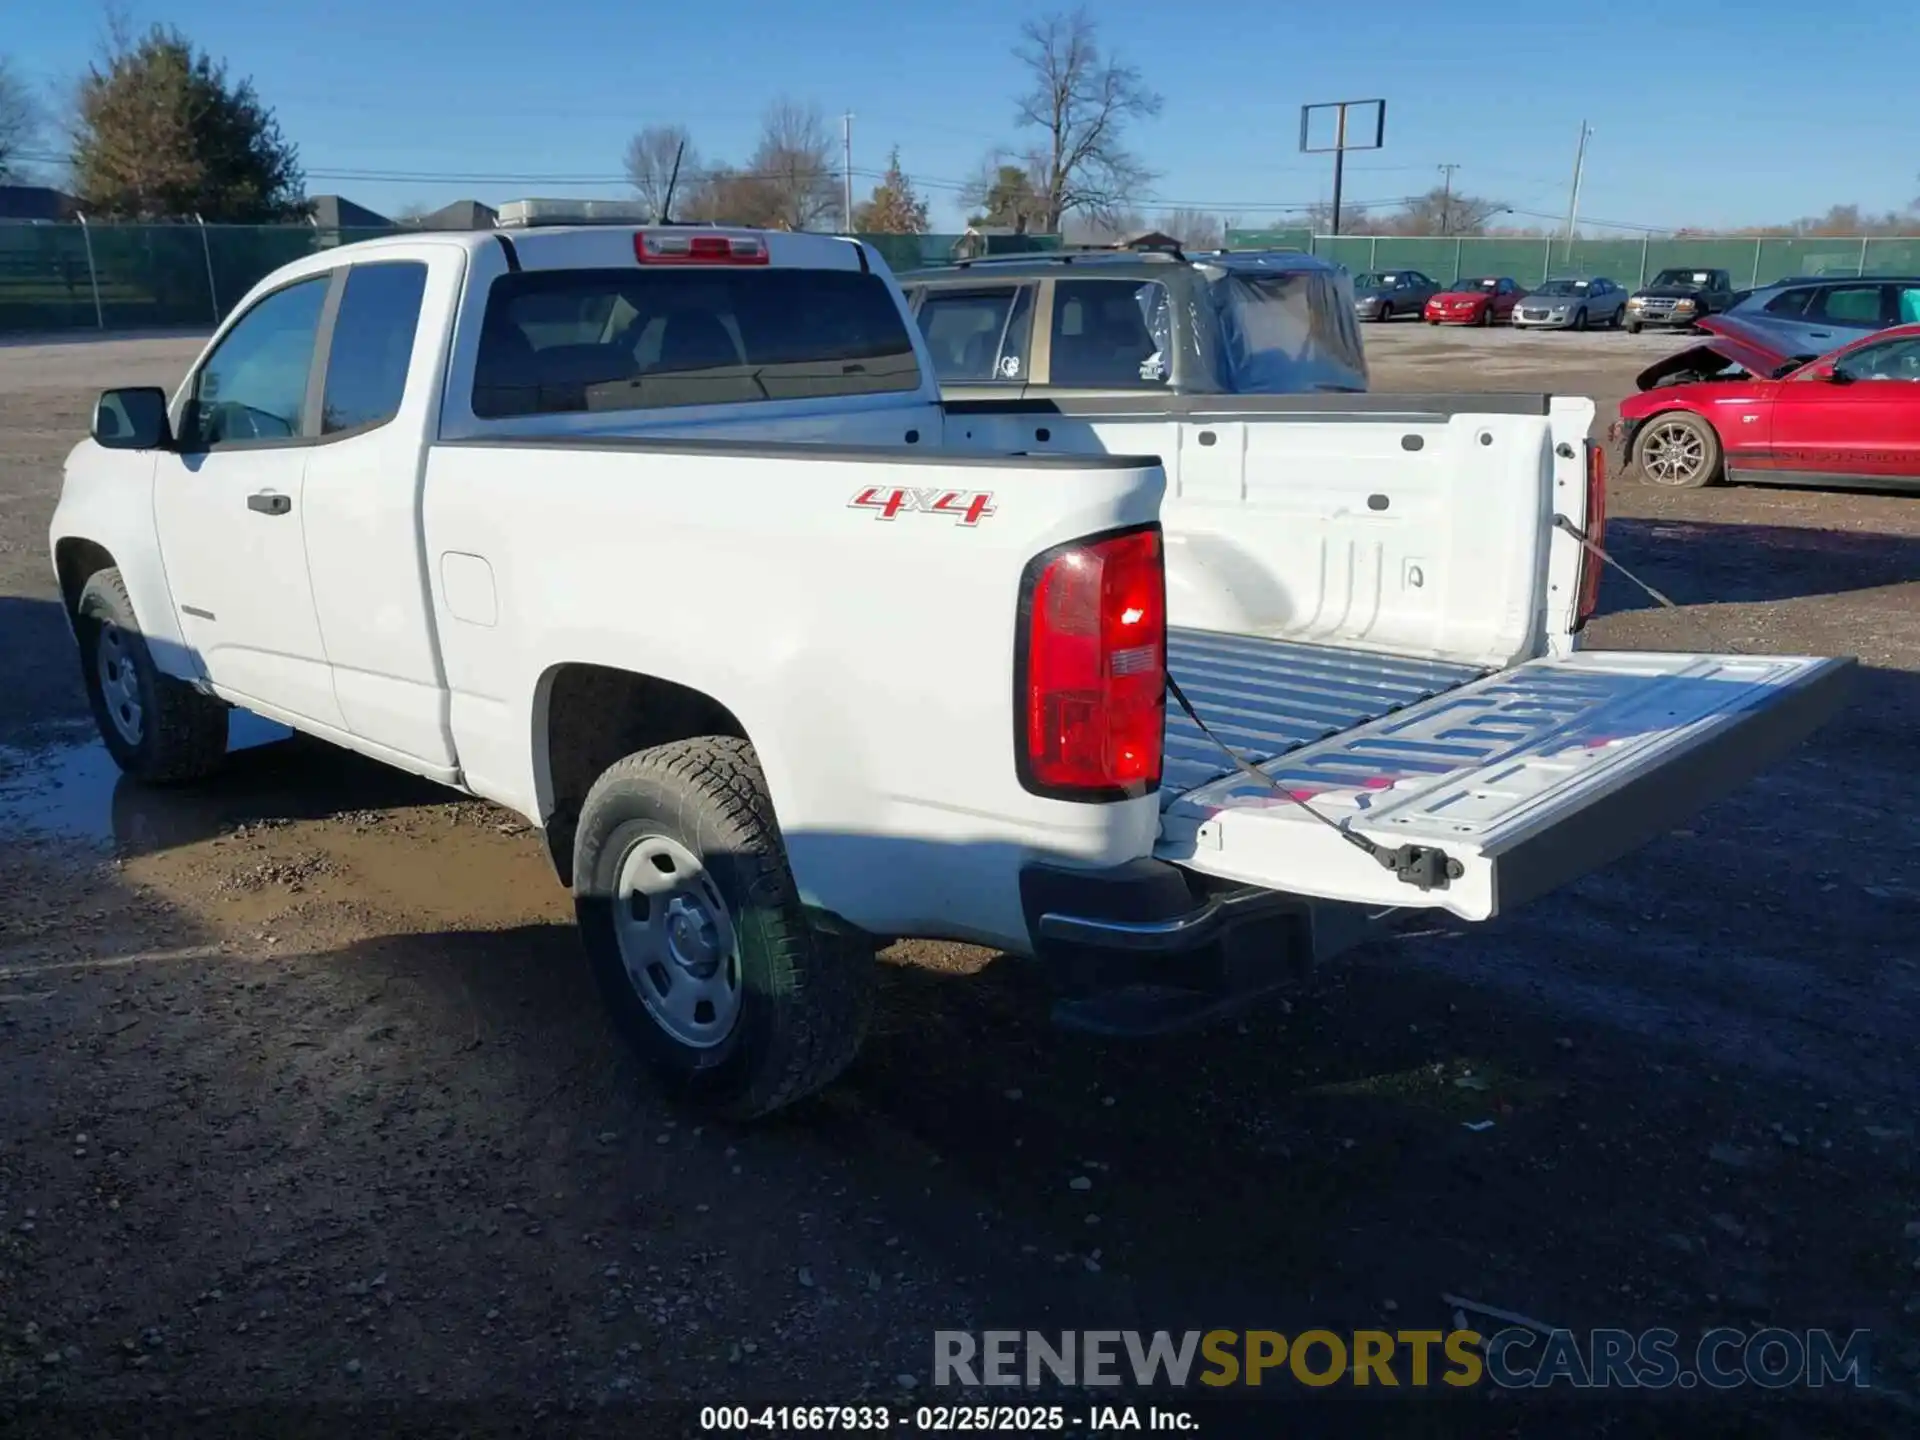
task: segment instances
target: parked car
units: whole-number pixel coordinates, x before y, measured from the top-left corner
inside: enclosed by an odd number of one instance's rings
[[[397,235],[318,251],[275,271],[238,302],[170,397],[153,387],[109,390],[68,461],[48,537],[92,712],[112,759],[142,782],[190,783],[221,765],[232,704],[517,812],[542,831],[614,1022],[677,1099],[733,1117],[762,1115],[823,1086],[853,1059],[873,1000],[876,946],[896,936],[964,940],[1036,959],[1061,988],[1060,1018],[1110,1032],[1163,1030],[1229,1009],[1417,907],[1484,921],[1663,835],[1819,724],[1842,698],[1851,661],[1580,649],[1600,568],[1556,519],[1598,535],[1604,520],[1603,450],[1587,442],[1593,402],[1545,395],[1051,396],[943,405],[926,346],[881,258],[858,239],[718,227],[603,225]],[[1165,702],[1172,681],[1203,724]],[[1332,320],[1355,324],[1344,286]]]
[[[1143,392],[1200,395],[1266,395],[1367,390],[1368,374],[1348,276],[1342,268],[1302,252],[1212,252],[1190,256],[1175,250],[1100,249],[991,258],[907,274],[900,280],[948,401],[1106,394],[1136,403]]]
[[[1791,354],[1818,355],[1849,340],[1894,325],[1920,323],[1920,276],[1890,276],[1882,277],[1838,278],[1809,277],[1783,280],[1744,294],[1725,312],[1770,335]]]
[[[1555,328],[1584,330],[1592,326],[1618,328],[1628,299],[1626,290],[1605,277],[1551,279],[1528,293],[1513,312],[1512,323],[1521,328]]]
[[[1363,272],[1354,276],[1355,313],[1362,321],[1387,322],[1404,316],[1416,318],[1420,316],[1428,300],[1442,290],[1440,283],[1415,269],[1384,272]]]
[[[1427,301],[1422,315],[1430,325],[1455,324],[1486,326],[1510,321],[1515,307],[1526,291],[1511,277],[1481,277],[1460,280]]]
[[[1674,488],[1696,488],[1721,481],[1827,483],[1893,488],[1920,487],[1920,325],[1894,327],[1857,339],[1818,358],[1791,355],[1773,333],[1743,317],[1725,315],[1702,320],[1706,342],[1662,360],[1637,377],[1641,392],[1624,400],[1608,438],[1624,445],[1646,481]]]
[[[1688,328],[1705,315],[1725,311],[1737,296],[1728,270],[1712,268],[1673,267],[1660,271],[1653,280],[1634,292],[1627,300],[1626,327],[1630,333],[1638,333],[1644,328]]]

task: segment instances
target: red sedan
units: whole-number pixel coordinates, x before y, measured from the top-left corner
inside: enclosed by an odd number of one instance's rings
[[[1442,323],[1485,326],[1497,323],[1510,323],[1515,306],[1527,292],[1511,277],[1484,277],[1460,280],[1454,285],[1429,299],[1422,314],[1427,323],[1437,325]]]
[[[1724,314],[1698,321],[1711,338],[1652,366],[1638,377],[1641,392],[1625,400],[1609,437],[1625,443],[1641,474],[1653,484],[1690,489],[1720,481],[1848,484],[1886,488],[1920,487],[1920,323],[1873,332],[1818,358],[1786,354],[1777,339]]]

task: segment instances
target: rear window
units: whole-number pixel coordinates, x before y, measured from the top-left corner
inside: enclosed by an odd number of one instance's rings
[[[471,408],[478,418],[609,411],[913,391],[921,379],[905,323],[884,281],[868,273],[797,269],[635,269],[527,271],[498,277],[490,289],[477,358]]]

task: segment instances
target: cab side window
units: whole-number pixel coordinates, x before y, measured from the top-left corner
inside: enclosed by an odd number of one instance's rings
[[[321,420],[322,435],[370,429],[391,421],[398,413],[405,389],[427,276],[425,263],[405,261],[356,264],[349,271],[331,336]]]
[[[302,438],[306,396],[321,313],[333,276],[323,273],[295,283],[264,297],[228,331],[195,375],[180,426],[182,448],[191,452],[245,444],[283,442]]]

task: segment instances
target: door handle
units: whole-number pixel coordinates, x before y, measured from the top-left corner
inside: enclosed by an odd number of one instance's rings
[[[250,495],[247,499],[247,505],[250,510],[269,515],[278,516],[288,514],[291,509],[291,498],[285,494],[269,491],[263,491]]]

